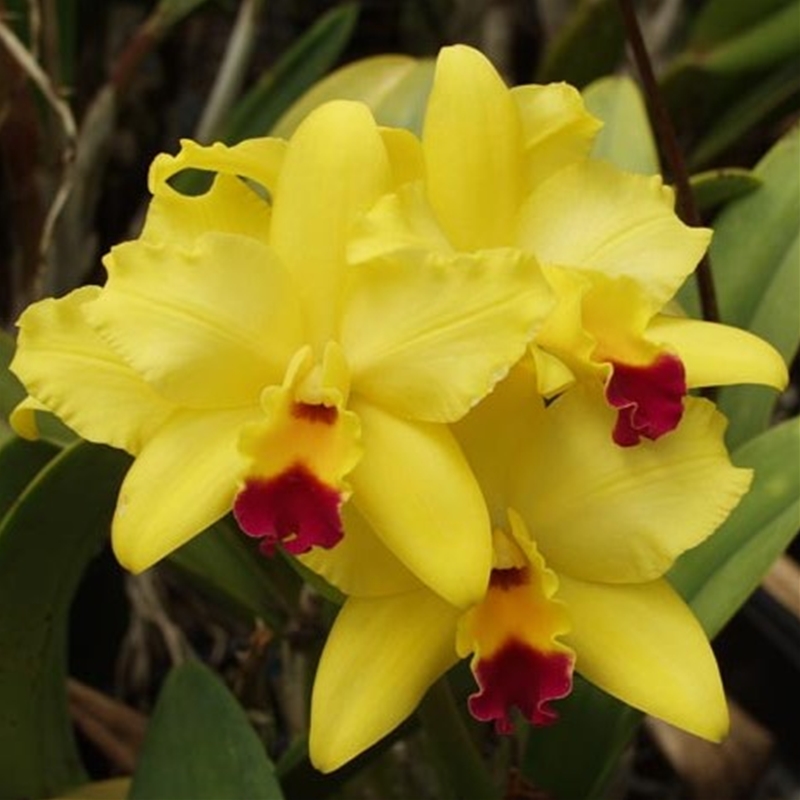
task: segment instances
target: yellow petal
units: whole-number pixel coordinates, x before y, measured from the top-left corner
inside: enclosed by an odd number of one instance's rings
[[[717,742],[726,735],[728,728],[727,706],[714,655],[702,629],[688,607],[664,579],[641,585],[607,586],[562,578],[558,595],[568,605],[573,628],[565,638],[577,653],[576,669],[589,681],[628,704],[698,736]]]
[[[98,287],[83,287],[58,300],[48,299],[31,305],[20,318],[17,348],[11,367],[39,405],[53,412],[85,439],[114,446],[136,453],[163,423],[174,408],[116,354],[85,321],[83,310],[102,293]],[[22,434],[35,432],[32,416],[23,410],[31,407],[29,403],[15,413],[14,422]]]
[[[286,143],[280,139],[263,137],[246,140],[230,147],[218,142],[208,146],[202,146],[189,139],[181,140],[181,147],[178,155],[159,154],[151,164],[147,184],[152,194],[158,194],[164,190],[169,179],[187,169],[200,170],[246,178],[259,184],[269,192],[273,191],[286,149]]]
[[[676,317],[658,316],[650,324],[645,332],[646,339],[657,344],[666,344],[679,356],[685,367],[688,387],[748,383],[764,384],[779,390],[784,389],[788,381],[788,372],[782,357],[768,342],[747,331],[721,324]]]
[[[312,764],[323,773],[333,771],[365,750],[392,730],[413,712],[425,692],[457,659],[454,644],[456,622],[459,612],[426,590],[376,599],[350,598],[339,613],[326,643],[317,671],[312,696],[309,750]]]
[[[269,204],[238,177],[222,174],[217,176],[209,190],[201,195],[182,195],[165,183],[151,201],[140,238],[155,243],[166,243],[190,248],[203,233],[213,231],[234,234],[268,242],[271,211]]]
[[[123,481],[112,526],[112,542],[115,554],[122,565],[133,572],[139,572],[152,565],[226,514],[231,508],[246,462],[237,445],[241,428],[262,413],[257,407],[214,412],[179,411],[143,448]]]
[[[423,140],[427,171],[429,199],[441,225],[457,249],[470,250],[510,244],[521,196],[522,142],[519,114],[506,86],[489,61],[478,51],[462,45],[442,48],[437,61],[434,82],[425,117]]]
[[[577,386],[547,407],[536,432],[521,449],[512,470],[508,504],[520,512],[549,566],[559,573],[586,580],[613,583],[642,582],[660,577],[681,553],[703,541],[722,523],[750,485],[751,471],[732,467],[722,438],[726,421],[709,401],[687,398],[684,417],[677,429],[655,441],[643,441],[636,447],[621,448],[612,442],[613,413],[598,396]]]
[[[565,83],[556,83],[547,85],[528,85],[516,87],[511,90],[511,95],[517,107],[521,121],[526,181],[524,195],[558,169],[587,157],[596,134],[603,125],[600,121],[587,112],[580,93],[573,87]]]
[[[420,140],[410,132],[401,128],[393,128],[381,127],[379,131],[385,147],[392,170],[392,183],[398,187],[409,182],[419,180],[424,177],[424,158]]]
[[[441,256],[429,253],[422,261],[409,257],[364,264],[353,270],[348,282],[346,315],[342,323],[341,342],[353,374],[353,391],[401,416],[430,421],[455,421],[491,390],[495,384],[522,355],[530,339],[551,306],[551,294],[535,262],[516,250],[491,250],[472,255]]]
[[[245,141],[231,147],[218,143],[205,147],[185,139],[177,156],[161,154],[154,159],[149,174],[149,187],[154,196],[148,210],[141,238],[155,242],[162,242],[188,247],[205,232],[216,231],[247,236],[267,242],[271,212],[268,197],[274,190],[287,143],[275,138],[260,138]],[[200,170],[218,174],[209,191],[196,196],[183,195],[171,186],[170,179],[185,170]],[[255,182],[258,186],[249,185],[244,181]]]
[[[86,310],[90,321],[122,356],[163,395],[182,405],[198,408],[230,407],[257,403],[262,387],[280,382],[289,359],[301,343],[303,332],[302,318],[290,275],[265,245],[251,238],[209,232],[188,248],[138,241],[116,246],[105,260],[110,279],[95,302]]]
[[[585,332],[595,344],[590,356],[594,362],[615,361],[633,365],[645,365],[651,362],[659,349],[643,339],[644,330],[656,310],[651,299],[637,282],[625,276],[608,277],[600,273],[588,271],[581,274],[589,281],[588,289],[583,295],[581,309],[581,324]]]
[[[418,258],[430,251],[446,254],[453,254],[453,248],[440,228],[424,192],[424,183],[414,182],[403,186],[394,193],[382,197],[354,228],[353,237],[348,246],[348,257],[351,263],[360,264],[382,257],[399,255],[409,251],[419,251]]]
[[[37,411],[48,411],[48,408],[31,396],[27,396],[14,407],[9,416],[9,422],[14,432],[21,437],[30,440],[37,440],[40,434],[36,414]]]
[[[479,404],[452,428],[478,480],[488,506],[494,528],[506,529],[507,524],[507,511],[509,504],[509,485],[521,443],[528,442],[537,435],[545,405],[537,392],[536,377],[529,361],[523,360],[514,367],[506,378],[498,384],[492,394]]]
[[[587,160],[558,171],[533,191],[520,212],[518,243],[536,256],[542,264],[550,264],[579,269],[592,269],[610,276],[626,275],[643,285],[656,303],[664,304],[694,269],[708,244],[710,230],[685,226],[673,212],[673,193],[663,185],[660,178],[625,173],[603,162]]]
[[[298,557],[303,564],[316,572],[348,596],[363,597],[376,597],[397,594],[418,589],[421,585],[412,574],[387,548],[352,503],[346,503],[340,511],[345,532],[342,540],[329,550],[317,547]]]
[[[529,349],[534,360],[537,379],[538,393],[547,399],[561,393],[575,382],[576,376],[562,360],[549,353],[534,342]]]
[[[387,547],[420,580],[453,605],[467,607],[484,595],[491,566],[491,529],[485,504],[479,487],[453,436],[445,426],[402,420],[375,406],[353,401],[352,406],[361,420],[365,453],[350,478],[354,492],[353,502]]]
[[[339,313],[341,285],[344,275],[347,238],[356,219],[390,188],[392,173],[383,140],[367,107],[359,103],[335,100],[314,110],[300,126],[290,142],[274,199],[271,239],[274,248],[293,275],[304,302],[310,341],[319,346],[334,337]]]
[[[584,302],[592,287],[592,276],[598,274],[549,266],[543,268],[544,275],[556,297],[556,304],[535,336],[535,343],[541,351],[562,362],[566,371],[580,375],[588,370],[592,373],[591,360],[598,341],[586,330],[584,316]],[[556,369],[555,377],[544,385],[548,388],[557,384],[559,379],[566,380],[567,375],[545,362],[544,369]]]

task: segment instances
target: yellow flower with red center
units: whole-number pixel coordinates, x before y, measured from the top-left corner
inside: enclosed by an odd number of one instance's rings
[[[35,436],[35,409],[49,409],[86,439],[123,448],[137,457],[122,484],[111,535],[119,561],[134,571],[145,569],[232,509],[246,533],[262,538],[266,552],[280,545],[292,553],[337,546],[342,539],[341,509],[350,496],[390,550],[426,584],[457,605],[469,604],[484,592],[491,562],[491,529],[479,488],[448,426],[482,398],[520,357],[553,301],[535,259],[517,250],[497,248],[478,257],[466,254],[350,264],[350,232],[367,209],[419,171],[419,143],[405,131],[378,129],[365,105],[334,101],[311,114],[289,142],[259,138],[231,147],[184,142],[179,155],[157,157],[149,174],[153,197],[141,237],[115,247],[105,258],[108,282],[32,305],[21,317],[18,348],[12,367],[31,395],[13,414],[18,432]],[[179,194],[169,181],[186,168],[215,173],[212,189],[198,197]]]
[[[694,270],[710,239],[710,230],[686,227],[674,213],[674,194],[659,178],[630,174],[588,157],[599,123],[586,111],[578,92],[563,84],[508,88],[486,58],[467,46],[453,46],[440,51],[421,141],[425,164],[418,179],[385,198],[363,219],[354,252],[364,258],[405,256],[418,251],[481,253],[485,248],[516,247],[538,258],[559,301],[532,345],[541,394],[551,398],[579,381],[603,386],[605,402],[617,410],[612,437],[623,447],[673,431],[682,417],[686,392],[695,387],[757,382],[781,389],[787,382],[786,366],[778,353],[759,337],[733,327],[674,316],[667,309],[679,287]]]
[[[751,472],[731,466],[723,441],[724,419],[708,401],[689,397],[683,422],[670,436],[620,449],[607,434],[615,412],[596,399],[597,387],[576,387],[545,407],[530,364],[521,365],[454,429],[485,494],[493,525],[493,566],[486,594],[469,609],[456,607],[421,585],[380,543],[357,514],[346,519],[363,546],[348,550],[316,551],[301,558],[348,596],[335,622],[321,658],[313,691],[310,748],[312,760],[323,771],[335,769],[388,733],[413,711],[426,689],[459,659],[469,657],[478,690],[468,701],[472,714],[506,732],[512,728],[511,710],[516,707],[531,724],[547,724],[557,717],[553,702],[570,692],[573,668],[591,682],[629,704],[707,739],[720,740],[727,730],[727,709],[713,653],[699,623],[664,577],[679,555],[711,535],[749,487]]]

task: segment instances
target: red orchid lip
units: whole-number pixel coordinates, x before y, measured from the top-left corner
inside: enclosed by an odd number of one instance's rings
[[[572,687],[572,659],[570,655],[558,652],[544,653],[538,651],[525,642],[511,638],[489,658],[481,658],[473,669],[480,690],[468,699],[469,710],[476,719],[483,721],[494,721],[496,732],[509,735],[514,729],[510,714],[512,708],[516,706],[530,723],[541,726],[557,721],[558,713],[548,705],[553,700],[568,696]]]
[[[606,397],[610,405],[619,411],[612,436],[616,444],[625,447],[637,445],[641,438],[655,440],[676,428],[683,415],[683,402],[687,389],[684,365],[677,356],[661,352],[651,364],[643,366],[633,366],[612,361],[613,372],[606,386]]]
[[[491,573],[487,596],[473,620],[475,640],[472,670],[479,690],[468,698],[468,706],[472,715],[480,721],[493,721],[497,733],[513,733],[512,709],[517,708],[532,725],[547,725],[557,720],[558,714],[550,705],[552,701],[564,698],[571,692],[574,661],[574,654],[557,640],[559,624],[555,606],[549,613],[547,608],[551,601],[542,584],[542,575],[532,563],[517,567],[494,568]]]
[[[322,482],[303,463],[296,463],[270,479],[249,479],[234,501],[233,513],[241,529],[249,536],[262,539],[260,548],[266,555],[272,555],[278,545],[293,555],[305,553],[315,546],[328,549],[336,545],[343,537],[343,528],[340,513],[342,499],[339,492]]]

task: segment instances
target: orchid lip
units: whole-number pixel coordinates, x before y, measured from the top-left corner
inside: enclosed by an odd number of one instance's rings
[[[650,365],[636,366],[613,362],[613,371],[606,387],[606,397],[610,405],[619,411],[613,435],[614,442],[623,447],[634,446],[643,438],[655,440],[677,427],[683,415],[683,402],[687,389],[684,365],[679,358],[671,354],[660,353]]]
[[[239,526],[248,536],[261,539],[260,549],[267,555],[272,555],[279,545],[293,555],[305,553],[315,546],[328,549],[336,545],[343,537],[343,528],[340,515],[341,497],[339,492],[323,483],[303,464],[298,462],[277,475],[267,479],[249,478],[234,502],[233,512]]]

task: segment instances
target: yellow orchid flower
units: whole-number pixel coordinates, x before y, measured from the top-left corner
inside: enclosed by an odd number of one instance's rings
[[[542,394],[550,398],[581,380],[602,385],[607,403],[618,411],[612,434],[619,445],[636,445],[642,437],[655,439],[679,425],[689,388],[754,382],[782,389],[789,378],[782,357],[760,337],[732,327],[667,315],[665,310],[683,281],[693,272],[710,239],[710,230],[688,228],[674,213],[674,193],[658,178],[631,174],[587,157],[599,123],[587,113],[578,92],[563,84],[508,88],[486,58],[475,50],[462,45],[444,48],[438,58],[423,131],[424,176],[383,200],[363,220],[354,252],[366,259],[428,248],[442,252],[479,253],[487,247],[517,247],[539,259],[559,302],[532,345]]]
[[[570,692],[573,668],[594,684],[631,705],[709,740],[720,740],[727,730],[727,709],[713,653],[698,621],[663,576],[681,553],[703,541],[724,520],[750,485],[751,472],[731,466],[723,441],[725,420],[708,401],[689,397],[683,423],[671,436],[621,449],[607,435],[615,411],[596,400],[597,387],[577,387],[545,406],[530,367],[522,364],[454,429],[486,496],[494,528],[493,567],[486,594],[468,610],[455,607],[420,584],[373,536],[372,549],[317,551],[301,558],[348,595],[331,631],[318,668],[312,699],[310,750],[313,763],[323,771],[336,769],[389,732],[414,710],[427,688],[460,658],[469,657],[478,689],[468,702],[474,717],[493,722],[499,731],[510,731],[513,706],[533,724],[547,724],[557,716],[550,703]],[[347,520],[363,543],[370,535],[368,525],[355,514]]]
[[[12,367],[31,395],[13,414],[18,432],[35,435],[33,410],[47,408],[87,439],[122,448],[137,456],[121,488],[111,536],[117,557],[129,570],[144,570],[232,509],[242,528],[270,552],[278,545],[295,554],[336,545],[343,538],[340,510],[349,496],[385,544],[421,581],[456,605],[467,605],[484,592],[491,562],[491,530],[481,492],[448,426],[484,396],[522,354],[553,300],[535,259],[514,249],[496,249],[480,259],[469,254],[348,263],[348,236],[357,219],[383,195],[420,171],[418,140],[403,131],[378,129],[365,105],[334,101],[313,112],[290,140],[256,139],[231,147],[184,142],[178,156],[158,156],[149,174],[153,199],[140,238],[117,246],[104,258],[108,283],[35,304],[21,316],[18,349]],[[211,190],[199,196],[186,196],[173,189],[169,179],[187,168],[216,173]]]

